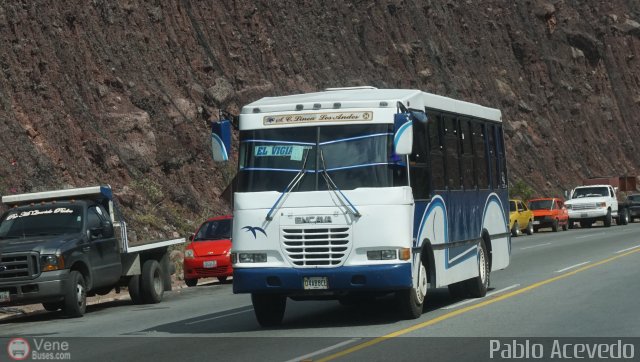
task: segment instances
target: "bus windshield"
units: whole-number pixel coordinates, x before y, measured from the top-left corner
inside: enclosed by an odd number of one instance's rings
[[[281,192],[302,168],[305,175],[293,191],[306,191],[327,190],[327,186],[320,174],[326,166],[326,171],[340,189],[350,190],[362,187],[387,187],[407,185],[406,168],[392,152],[393,136],[393,124],[375,124],[373,125],[353,125],[306,127],[254,130],[241,132],[238,183],[238,192],[275,191]],[[324,160],[324,166],[320,160],[320,149]]]

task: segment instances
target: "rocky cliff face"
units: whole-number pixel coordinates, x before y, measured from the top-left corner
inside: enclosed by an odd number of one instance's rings
[[[234,173],[234,165],[214,165],[209,157],[208,121],[221,109],[237,112],[242,105],[264,96],[319,90],[326,87],[366,85],[381,87],[415,88],[502,109],[505,122],[511,181],[523,179],[540,193],[557,193],[576,184],[583,176],[640,174],[640,2],[633,0],[592,1],[564,0],[503,2],[498,0],[436,1],[164,1],[0,1],[0,194],[26,192],[65,186],[84,186],[107,182],[116,189],[128,218],[157,237],[188,233],[203,217],[230,211],[218,197]]]

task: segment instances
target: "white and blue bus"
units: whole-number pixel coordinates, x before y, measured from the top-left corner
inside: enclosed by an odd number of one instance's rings
[[[500,110],[413,90],[357,87],[328,89],[323,92],[264,98],[243,107],[239,118],[240,140],[237,184],[234,194],[234,218],[232,256],[234,272],[233,288],[235,293],[250,293],[258,322],[264,326],[278,325],[283,319],[287,298],[295,300],[337,299],[342,303],[355,303],[392,293],[404,318],[420,317],[428,288],[447,287],[458,296],[483,297],[487,292],[490,272],[508,267],[510,256],[506,159]],[[223,139],[229,140],[229,127],[216,127],[213,132],[214,158],[227,159]]]

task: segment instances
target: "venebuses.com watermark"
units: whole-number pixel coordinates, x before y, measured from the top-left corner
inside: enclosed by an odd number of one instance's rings
[[[69,342],[56,340],[57,341],[52,341],[41,338],[11,338],[7,345],[7,353],[9,358],[13,360],[20,361],[29,359],[32,360],[71,360],[71,355]]]
[[[594,342],[585,342],[556,339],[540,343],[527,339],[489,339],[489,359],[541,359],[545,360],[554,359],[585,359],[590,360],[627,359],[635,359],[635,347],[633,343],[626,343],[619,339],[615,341],[602,343]]]

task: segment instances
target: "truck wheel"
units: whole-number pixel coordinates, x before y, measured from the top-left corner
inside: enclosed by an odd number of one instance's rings
[[[604,226],[606,227],[610,227],[612,223],[612,219],[611,210],[609,210],[608,209],[607,214],[604,220]]]
[[[486,248],[484,239],[480,241],[478,252],[478,276],[466,281],[466,288],[469,296],[476,298],[480,298],[485,296],[489,286],[490,276],[490,267]]]
[[[526,234],[528,235],[532,235],[534,233],[532,221],[530,220],[527,225],[526,230]]]
[[[85,280],[82,274],[76,270],[72,270],[69,275],[68,283],[64,301],[64,314],[70,317],[82,317],[86,311],[86,301],[87,293]]]
[[[143,265],[141,277],[141,285],[142,297],[145,303],[153,304],[161,302],[164,292],[164,284],[162,272],[157,261],[152,259],[146,261]]]
[[[189,287],[195,287],[197,284],[198,280],[196,279],[185,279],[185,284]]]
[[[129,279],[128,286],[128,291],[131,299],[133,303],[138,305],[144,303],[141,292],[140,283],[140,276],[138,275],[134,275]]]
[[[45,310],[50,312],[54,312],[63,308],[64,307],[64,303],[62,302],[53,302],[49,303],[42,303],[43,306]]]
[[[618,216],[617,224],[620,225],[627,225],[629,222],[629,218],[628,211],[627,209],[623,209],[621,212],[619,218]]]
[[[512,237],[518,237],[520,232],[518,221],[515,221],[513,227],[511,231]]]
[[[251,297],[254,310],[258,323],[263,327],[273,327],[281,324],[286,307],[286,297],[281,295],[273,294],[252,294]]]
[[[559,221],[556,219],[555,219],[552,225],[552,231],[554,232],[558,232],[559,230]]]
[[[427,270],[420,257],[419,259],[417,283],[416,287],[400,290],[395,293],[396,302],[402,315],[406,319],[415,319],[421,316],[423,312],[423,307],[424,301],[427,291],[428,282],[427,281]]]

